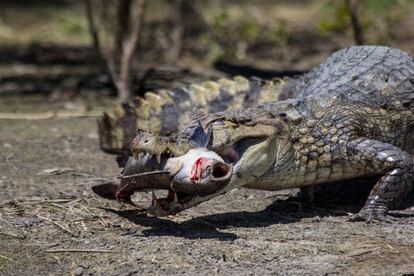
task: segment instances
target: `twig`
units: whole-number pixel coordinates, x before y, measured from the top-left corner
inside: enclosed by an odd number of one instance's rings
[[[0,259],[1,258],[5,259],[9,261],[13,261],[13,260],[3,255],[0,255]]]
[[[57,203],[52,203],[49,205],[54,206],[62,209],[66,209],[67,207]]]
[[[11,237],[17,239],[24,239],[27,238],[23,235],[18,235],[7,232],[0,232],[0,235]]]
[[[59,249],[50,249],[44,250],[44,252],[49,253],[62,253],[67,252],[74,253],[78,252],[91,253],[118,253],[118,251],[109,250],[101,249],[67,249],[61,248]]]
[[[68,118],[84,118],[91,117],[93,118],[98,117],[102,114],[99,112],[59,112],[47,111],[49,112],[35,113],[20,113],[4,112],[0,113],[0,119],[15,120],[40,120],[56,118],[63,118],[61,119]]]
[[[64,198],[60,199],[54,199],[36,200],[31,201],[29,200],[21,202],[21,204],[34,204],[51,203],[66,203],[71,202],[75,200],[75,198],[69,198],[65,199]]]
[[[378,251],[380,248],[380,247],[376,247],[374,248],[362,249],[358,249],[347,254],[345,255],[348,257],[357,257],[374,252],[374,251]]]
[[[46,217],[41,216],[37,215],[37,217],[48,221],[62,229],[64,231],[71,235],[71,236],[76,237],[77,235],[67,228],[60,224]]]
[[[145,172],[131,175],[123,176],[118,177],[118,178],[123,179],[135,178],[136,177],[144,176],[156,174],[158,175],[159,174],[169,174],[169,171],[161,170],[155,170],[157,171]]]
[[[32,200],[18,201],[14,201],[16,204],[21,205],[25,205],[40,204],[47,203],[45,204],[52,203],[68,203],[74,201],[78,201],[78,199],[72,198],[65,199],[63,198],[61,199],[52,199]],[[3,206],[7,206],[12,201],[10,201],[6,202],[0,203],[0,207]]]
[[[85,210],[85,212],[93,216],[97,216],[99,220],[99,222],[103,225],[101,226],[106,227],[111,224],[107,222],[106,222],[102,216],[101,214],[96,214],[90,211],[87,207],[83,206],[80,207],[84,210]]]

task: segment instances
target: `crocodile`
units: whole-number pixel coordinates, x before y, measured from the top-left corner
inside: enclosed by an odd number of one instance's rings
[[[334,52],[327,60],[299,79],[289,82],[290,97],[285,100],[275,100],[249,107],[209,113],[197,116],[174,134],[166,135],[140,130],[132,143],[133,158],[138,159],[145,152],[167,159],[182,156],[195,147],[192,134],[196,128],[213,129],[208,149],[220,155],[224,161],[232,164],[233,168],[230,181],[207,195],[194,195],[168,189],[178,201],[173,210],[167,204],[159,205],[155,199],[156,213],[166,215],[176,213],[239,187],[267,190],[278,190],[298,187],[307,188],[315,185],[364,177],[379,177],[364,206],[351,220],[378,221],[385,220],[389,209],[398,205],[412,187],[414,169],[412,157],[414,153],[414,61],[404,51],[382,46],[354,46]],[[281,90],[279,86],[275,94]]]

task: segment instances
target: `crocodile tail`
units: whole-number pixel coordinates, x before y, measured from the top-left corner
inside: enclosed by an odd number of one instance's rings
[[[113,111],[104,114],[98,121],[98,129],[101,149],[107,153],[124,154],[129,153],[129,148],[138,128],[140,129],[162,135],[168,135],[176,132],[183,128],[191,119],[194,115],[206,113],[225,111],[231,109],[247,108],[258,104],[294,96],[289,90],[284,89],[287,79],[275,79],[271,81],[265,81],[255,78],[247,79],[243,77],[237,76],[232,79],[220,79],[216,81],[208,81],[198,84],[192,84],[185,87],[169,90],[161,90],[156,93],[148,92],[141,98],[137,98],[126,104],[118,104]]]

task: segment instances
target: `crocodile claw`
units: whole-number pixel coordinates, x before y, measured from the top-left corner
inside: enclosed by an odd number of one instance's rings
[[[391,223],[393,222],[382,212],[376,212],[373,210],[368,210],[362,209],[361,211],[356,214],[354,214],[347,218],[347,221],[357,222],[360,221],[364,221],[368,223],[378,223],[382,222]]]

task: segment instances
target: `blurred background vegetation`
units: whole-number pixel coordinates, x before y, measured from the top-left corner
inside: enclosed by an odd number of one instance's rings
[[[294,76],[306,72],[322,61],[335,50],[355,44],[378,44],[397,47],[414,56],[414,1],[404,0],[277,0],[214,0],[210,1],[192,0],[84,0],[80,1],[58,0],[0,0],[0,97],[14,96],[0,104],[0,109],[16,111],[25,97],[15,100],[16,95],[30,95],[41,100],[46,95],[49,102],[68,100],[81,96],[96,101],[103,101],[117,95],[120,101],[128,101],[132,94],[142,94],[146,91],[180,86],[187,83],[237,74],[270,78],[274,76]]]

